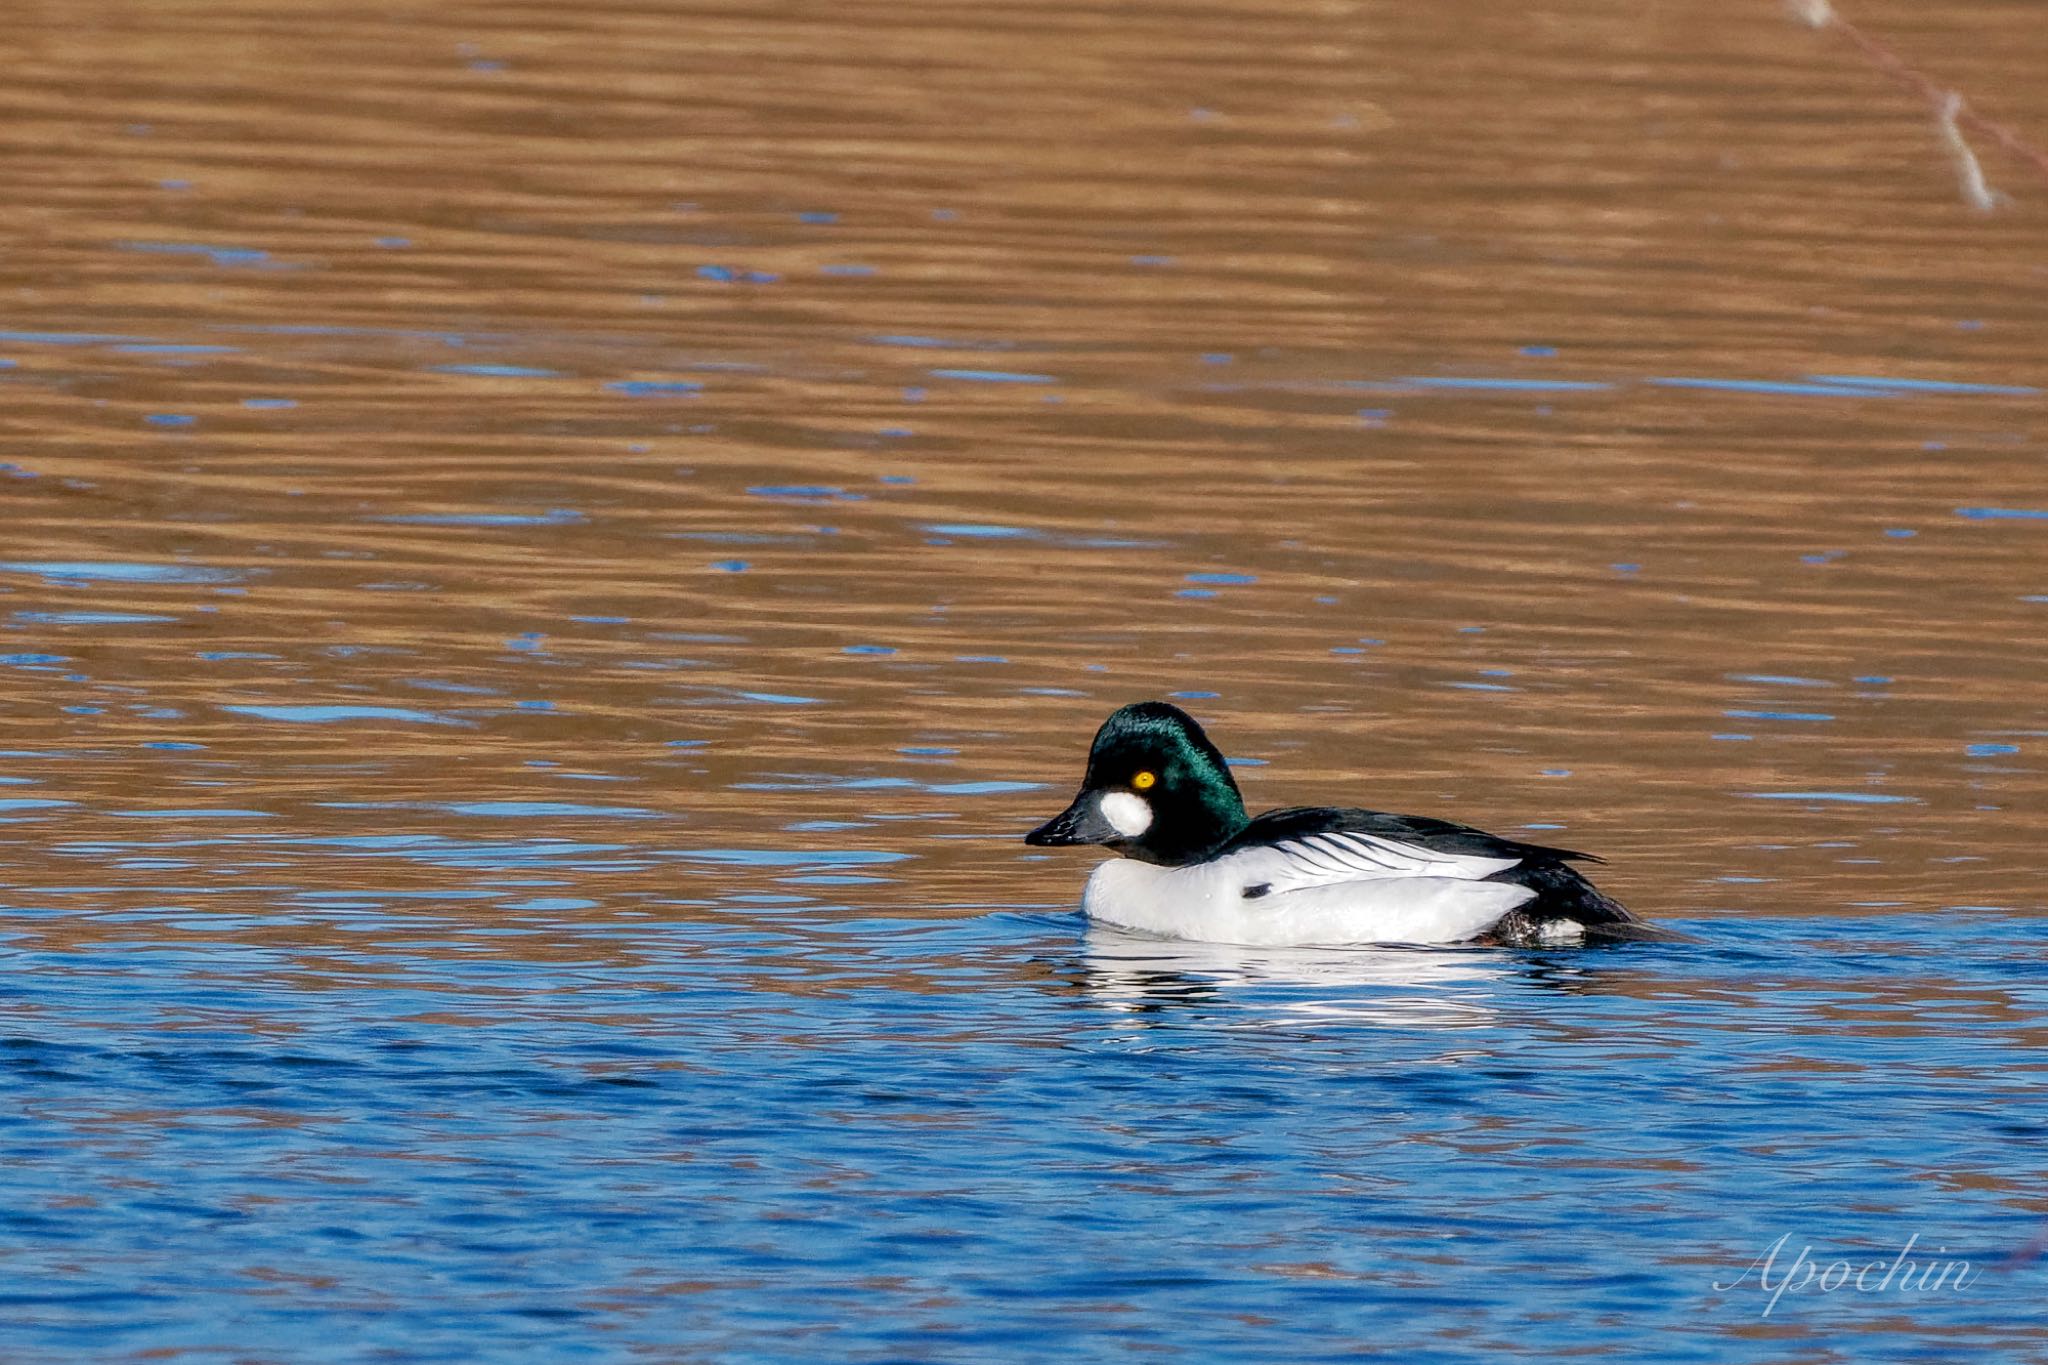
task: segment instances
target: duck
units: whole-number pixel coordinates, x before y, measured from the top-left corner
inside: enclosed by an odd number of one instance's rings
[[[1166,701],[1124,705],[1103,722],[1092,742],[1080,791],[1067,808],[1024,836],[1031,846],[1101,845],[1118,855],[1093,869],[1080,906],[1089,919],[1155,936],[1261,947],[1379,944],[1533,947],[1633,936],[1640,918],[1596,888],[1572,863],[1603,861],[1593,855],[1511,839],[1443,819],[1337,807],[1291,807],[1250,817],[1225,758],[1192,717]]]

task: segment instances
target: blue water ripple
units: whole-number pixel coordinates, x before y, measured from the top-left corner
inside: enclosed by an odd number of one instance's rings
[[[539,513],[526,514],[510,513],[430,513],[382,515],[366,518],[370,522],[399,525],[470,527],[525,527],[576,524],[587,520],[585,514],[575,509],[555,508]]]
[[[37,574],[54,581],[95,581],[191,584],[232,582],[247,576],[239,571],[190,565],[116,561],[0,561],[0,571]]]
[[[1609,390],[1614,386],[1608,382],[1555,380],[1531,378],[1494,377],[1406,376],[1397,381],[1403,385],[1422,388],[1515,392],[1589,392]]]
[[[505,378],[549,378],[560,377],[560,371],[537,367],[508,364],[469,363],[465,364],[445,364],[428,367],[433,372],[467,376]]]
[[[332,724],[358,720],[453,726],[467,725],[466,721],[438,713],[405,707],[356,704],[228,704],[220,709],[236,714],[294,724]]]
[[[1904,804],[1919,803],[1921,799],[1915,796],[1861,792],[1819,791],[1784,791],[1780,792],[1745,792],[1738,795],[1752,799],[1863,804]]]
[[[1648,384],[1658,387],[1709,390],[1780,396],[1816,396],[1865,398],[1890,396],[1886,391],[1848,385],[1824,384],[1761,380],[1680,377],[1657,377],[1646,380]]]
[[[2011,508],[1976,506],[1955,508],[1955,514],[1966,519],[1979,520],[2048,520],[2048,509]]]
[[[2024,396],[2037,394],[2041,391],[2033,387],[1906,378],[1832,374],[1816,374],[1808,376],[1812,380],[1823,384],[1945,394]]]
[[[934,378],[949,379],[971,382],[1040,385],[1058,383],[1056,376],[1037,373],[982,369],[947,368],[930,370],[929,374]]]
[[[622,380],[607,382],[604,387],[608,390],[635,397],[691,396],[701,393],[705,386],[702,382],[685,380]]]

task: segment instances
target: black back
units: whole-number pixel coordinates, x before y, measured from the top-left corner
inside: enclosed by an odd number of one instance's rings
[[[1299,807],[1269,811],[1252,820],[1227,847],[1227,851],[1330,833],[1364,833],[1447,854],[1515,859],[1540,862],[1603,861],[1593,855],[1505,838],[1465,825],[1429,817],[1392,814],[1351,808]]]

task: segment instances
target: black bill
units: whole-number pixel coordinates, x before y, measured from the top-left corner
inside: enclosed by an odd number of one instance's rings
[[[1099,800],[1093,793],[1083,792],[1065,810],[1025,836],[1026,844],[1041,846],[1077,845],[1107,843],[1123,837],[1102,814]]]

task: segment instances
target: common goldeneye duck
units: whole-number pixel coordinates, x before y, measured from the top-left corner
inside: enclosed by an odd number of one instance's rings
[[[1263,946],[1378,943],[1439,944],[1478,942],[1512,945],[1567,942],[1640,924],[1636,916],[1592,886],[1569,861],[1600,861],[1590,855],[1513,840],[1434,818],[1330,807],[1281,808],[1250,819],[1223,756],[1193,719],[1171,704],[1154,701],[1125,706],[1108,717],[1094,738],[1081,791],[1067,809],[1026,836],[1031,845],[1103,844],[1121,856],[1099,866],[1089,878],[1081,905],[1086,915],[1119,926],[1179,938]]]

